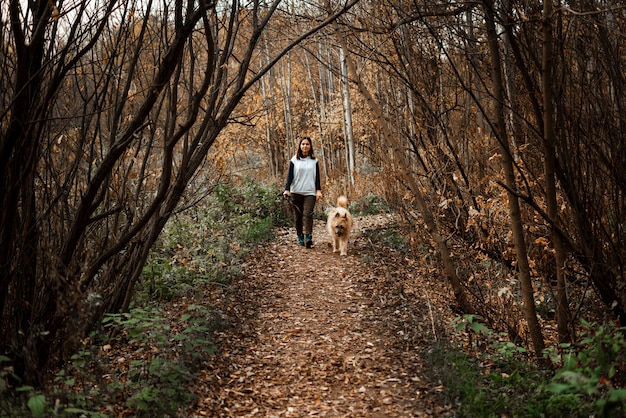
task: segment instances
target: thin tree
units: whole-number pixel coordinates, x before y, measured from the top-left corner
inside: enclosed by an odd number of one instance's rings
[[[343,111],[343,116],[346,148],[346,164],[349,184],[354,187],[354,137],[352,117],[352,110],[350,96],[350,88],[346,60],[346,53],[342,46],[339,54],[341,74],[343,85],[342,95]]]
[[[495,123],[492,130],[498,141],[501,161],[505,179],[505,185],[507,189],[510,224],[519,272],[522,293],[523,309],[534,351],[536,357],[541,358],[545,345],[538,320],[536,311],[534,295],[521,214],[521,210],[517,190],[512,156],[506,128],[505,104],[505,89],[502,74],[502,66],[492,0],[483,0],[486,17],[486,28],[491,61],[494,95]]]
[[[553,220],[551,227],[551,239],[554,246],[554,255],[557,298],[556,314],[557,320],[557,329],[560,342],[565,342],[571,339],[569,328],[570,315],[564,271],[566,256],[563,240],[555,227],[559,225],[559,217],[557,201],[557,192],[555,171],[556,161],[554,119],[554,100],[553,87],[554,83],[553,44],[553,12],[552,1],[546,1],[543,5],[543,16],[542,27],[543,41],[542,64],[543,118],[543,126],[545,157],[544,163],[545,177],[545,190],[548,216]]]

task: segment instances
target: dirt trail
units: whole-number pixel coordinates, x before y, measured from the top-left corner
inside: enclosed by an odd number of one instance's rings
[[[358,219],[346,258],[333,254],[322,221],[315,220],[313,249],[295,246],[294,231],[285,229],[279,232],[279,237],[258,251],[244,270],[245,276],[232,296],[226,315],[231,325],[217,335],[218,352],[205,376],[205,387],[200,391],[195,416],[244,417],[415,417],[451,415],[449,409],[439,405],[437,383],[428,382],[421,372],[426,366],[418,351],[403,342],[403,332],[397,325],[401,311],[389,311],[379,287],[388,285],[389,279],[381,276],[381,269],[372,270],[362,259],[369,258],[371,263],[380,265],[390,262],[382,257],[378,259],[366,237],[359,232],[359,224],[366,222],[371,229],[386,222],[386,217]],[[425,328],[429,318],[423,317]],[[384,271],[394,271],[391,265]]]

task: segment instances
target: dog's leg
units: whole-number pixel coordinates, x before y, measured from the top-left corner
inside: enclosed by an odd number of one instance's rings
[[[342,239],[339,244],[340,248],[340,255],[342,256],[346,256],[347,254],[347,240],[343,239]]]

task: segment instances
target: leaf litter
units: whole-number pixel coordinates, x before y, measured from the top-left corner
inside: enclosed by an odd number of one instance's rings
[[[240,417],[436,417],[453,415],[452,407],[444,402],[441,383],[428,370],[425,353],[437,337],[436,322],[432,314],[449,316],[445,302],[435,309],[429,298],[449,299],[445,286],[420,276],[415,269],[421,264],[410,255],[376,244],[363,232],[385,227],[394,220],[390,214],[355,218],[357,226],[351,238],[348,256],[342,257],[333,252],[322,221],[315,220],[313,249],[296,246],[293,228],[279,230],[276,238],[250,256],[244,269],[244,277],[235,283],[231,293],[225,299],[224,314],[227,325],[214,334],[216,352],[191,389],[198,400],[185,411],[185,416]]]

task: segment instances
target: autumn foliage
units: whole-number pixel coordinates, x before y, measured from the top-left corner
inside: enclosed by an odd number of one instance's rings
[[[7,355],[21,378],[35,383],[44,378],[46,366],[66,360],[89,331],[108,313],[127,312],[151,248],[172,215],[199,205],[225,179],[236,185],[250,176],[270,184],[281,183],[299,135],[311,136],[323,172],[325,205],[342,193],[354,202],[378,195],[403,216],[406,235],[416,247],[425,246],[449,284],[450,304],[460,315],[471,313],[541,358],[544,345],[576,340],[581,317],[626,319],[625,229],[626,203],[626,89],[624,52],[624,7],[575,2],[545,10],[535,3],[481,1],[473,3],[382,1],[323,2],[254,2],[248,7],[226,6],[221,2],[157,3],[103,1],[95,10],[85,2],[11,2],[0,7],[0,305],[0,355]]]

